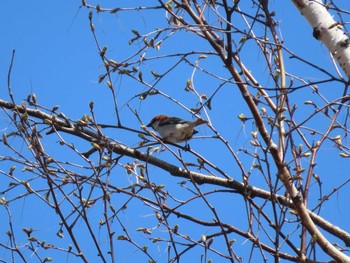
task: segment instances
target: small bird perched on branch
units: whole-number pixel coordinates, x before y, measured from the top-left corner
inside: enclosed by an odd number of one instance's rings
[[[155,116],[147,126],[147,127],[151,127],[156,131],[157,131],[162,138],[165,142],[176,143],[183,142],[187,141],[192,138],[194,134],[199,132],[193,128],[199,125],[209,123],[202,119],[197,119],[194,121],[188,121],[175,117],[171,117],[164,115]]]

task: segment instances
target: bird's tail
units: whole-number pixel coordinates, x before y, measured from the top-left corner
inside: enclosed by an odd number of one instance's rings
[[[196,126],[197,126],[208,123],[208,121],[198,118],[198,119],[193,122],[195,127]]]

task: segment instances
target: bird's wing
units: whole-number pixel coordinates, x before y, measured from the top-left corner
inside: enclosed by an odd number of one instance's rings
[[[190,121],[183,120],[179,118],[175,117],[171,117],[167,119],[160,122],[159,125],[160,126],[174,124],[184,124],[189,122]]]

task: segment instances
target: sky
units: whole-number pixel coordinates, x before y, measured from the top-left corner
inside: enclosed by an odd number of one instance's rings
[[[116,124],[112,95],[105,82],[98,83],[99,76],[104,73],[103,65],[93,36],[90,29],[88,16],[89,10],[80,7],[81,1],[18,1],[14,0],[2,3],[0,24],[0,99],[9,99],[7,88],[7,77],[13,49],[15,54],[11,78],[11,85],[16,102],[20,104],[31,92],[36,94],[38,102],[48,108],[60,105],[60,110],[72,119],[78,119],[84,114],[89,114],[89,103],[94,100],[96,115],[100,123]],[[135,35],[130,31],[135,28],[141,32],[151,31],[165,15],[154,12],[146,12],[145,14],[122,12],[115,16],[94,13],[93,19],[97,36],[100,44],[108,46],[108,55],[117,61],[133,53],[138,48],[137,44],[129,46],[128,41]],[[334,73],[334,69],[325,46],[312,37],[312,31],[290,1],[276,2],[277,15],[285,43],[293,52]],[[188,113],[165,100],[150,98],[144,101],[130,97],[130,89],[134,94],[146,91],[140,85],[119,75],[112,80],[116,88],[121,117],[124,124],[140,130],[141,123],[132,115],[131,110],[137,110],[143,123],[148,123],[153,116],[161,113],[178,116],[182,118],[191,118]],[[249,145],[251,126],[243,126],[236,116],[243,112],[247,112],[246,106],[240,101],[235,99],[239,94],[237,90],[226,89],[213,102],[214,109],[211,113],[214,123],[220,132],[229,139],[237,153],[243,155],[238,150]],[[348,160],[336,158],[339,154],[330,147],[320,153],[318,172],[329,186],[329,191],[347,178]],[[164,91],[178,99],[183,99],[187,107],[195,106],[196,97],[187,94],[180,93],[177,87],[185,87],[187,81],[192,75],[191,67],[184,65],[172,73],[159,84]],[[38,233],[44,235],[45,229],[56,230],[50,223],[50,218],[41,216],[47,211],[40,206],[30,205],[29,211],[27,205],[36,201],[29,198],[18,204],[17,219],[20,225],[35,225],[38,221],[42,222],[41,227],[36,225]],[[349,197],[341,193],[333,201],[334,205],[327,206],[326,217],[346,230],[350,227],[345,223],[350,213],[341,209],[341,204]],[[167,43],[166,52],[179,49],[190,51],[194,47],[204,51],[210,51],[207,45],[201,46],[196,38],[188,38],[184,31],[181,41]],[[230,156],[222,151],[223,145],[206,155],[214,163],[218,163],[232,175],[240,172],[233,161],[223,161]],[[258,77],[262,78],[262,85],[267,86],[272,84],[262,76],[268,72],[262,62],[263,56],[250,56],[248,49],[242,55],[247,56],[246,63]],[[200,92],[207,92],[218,83],[206,76],[196,73],[194,83]],[[145,64],[144,78],[151,79],[150,70],[160,72],[176,59],[161,63],[151,61]],[[308,68],[301,68],[295,60],[287,60],[287,70],[299,74],[301,70],[304,76],[314,77],[315,70]],[[112,130],[106,133],[114,138],[119,136],[132,145],[137,145],[139,138],[135,135],[119,134]],[[132,262],[137,262],[139,256],[131,250],[124,254],[121,248],[116,248],[124,263],[132,256]],[[215,72],[222,72],[212,60],[199,60],[200,65]],[[190,145],[199,151],[205,147],[215,147],[215,142],[208,142],[204,145],[201,140],[193,140]],[[0,114],[0,129],[5,130],[8,124],[6,118]],[[339,94],[341,87],[334,87],[334,90],[322,90],[328,95]],[[200,135],[211,136],[210,131],[204,127],[199,127]],[[300,91],[292,95],[301,101],[306,99]],[[140,220],[147,216],[132,210],[131,215],[137,216]],[[169,177],[166,184],[175,184],[179,181]],[[228,211],[221,216],[229,218],[236,213]],[[171,160],[170,154],[162,153],[160,157]],[[119,5],[126,4],[131,5],[133,1],[118,1]],[[0,253],[0,258],[8,260],[9,255]],[[331,165],[326,162],[334,157],[337,161]],[[58,155],[62,155],[58,149],[48,149]],[[130,220],[130,227],[137,227],[138,223]],[[122,175],[122,182],[130,180],[126,175]],[[165,262],[164,254],[160,253],[164,256],[159,258],[160,262]],[[337,175],[331,174],[337,166]],[[196,58],[192,57],[188,59],[194,63]],[[227,128],[227,122],[232,123],[232,127]],[[252,164],[248,162],[244,164],[248,167]],[[5,232],[4,228],[0,226],[0,231]],[[106,1],[109,7],[115,7]],[[140,5],[147,2],[140,0]],[[32,218],[25,218],[30,213]],[[238,197],[232,197],[233,202]],[[69,259],[60,259],[73,262]],[[165,249],[161,246],[159,250]]]

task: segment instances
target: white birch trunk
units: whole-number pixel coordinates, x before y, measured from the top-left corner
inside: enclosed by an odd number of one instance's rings
[[[300,11],[303,16],[308,20],[313,29],[313,34],[315,38],[321,41],[325,44],[332,55],[336,60],[344,71],[348,78],[350,78],[350,41],[340,24],[334,20],[324,5],[321,0],[292,0],[292,1]]]

